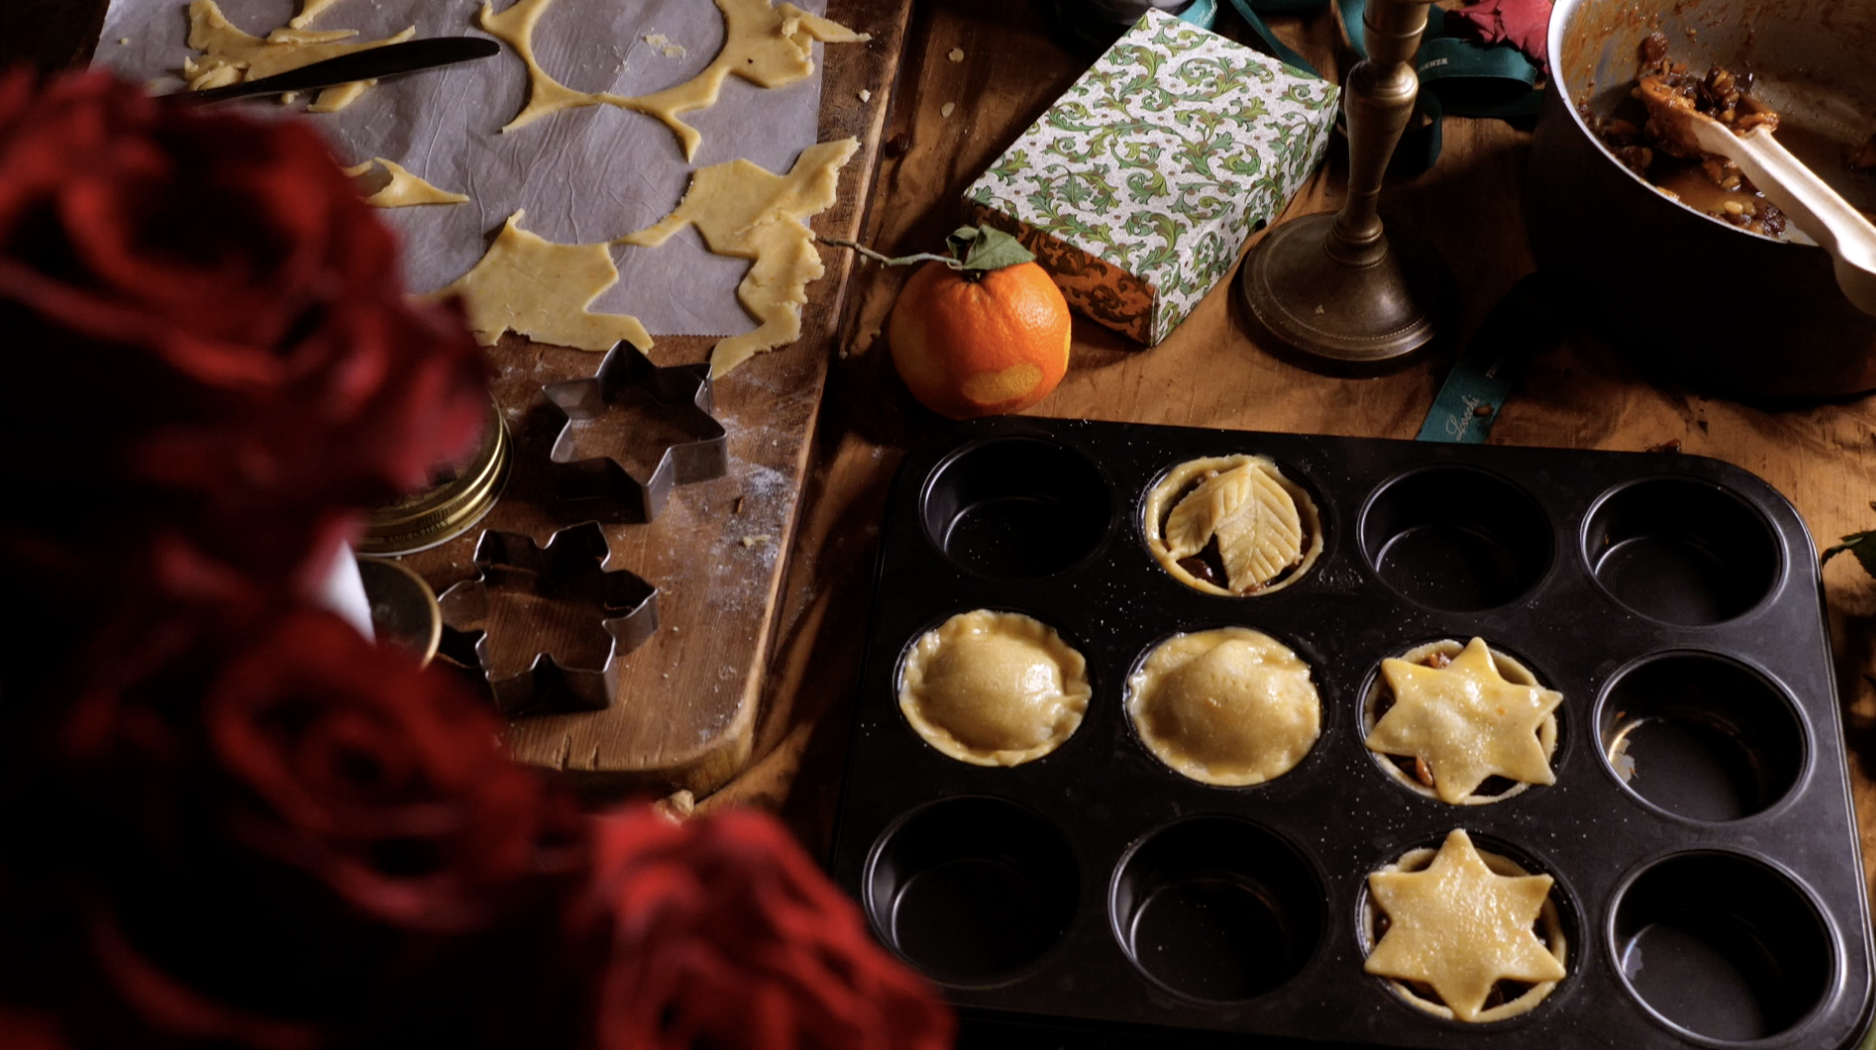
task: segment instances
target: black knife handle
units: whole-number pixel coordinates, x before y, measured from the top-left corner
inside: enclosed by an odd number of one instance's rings
[[[176,99],[208,104],[242,97],[306,91],[364,80],[381,79],[453,63],[492,56],[501,50],[497,41],[475,37],[421,39],[375,47],[334,57],[264,78],[201,91],[176,93]]]

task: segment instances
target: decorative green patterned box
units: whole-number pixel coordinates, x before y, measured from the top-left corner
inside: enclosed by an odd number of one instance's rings
[[[987,223],[1017,235],[1061,286],[1069,303],[1101,323],[1151,346],[1164,339],[1229,270],[1250,233],[1276,216],[1325,154],[1339,90],[1333,84],[1303,75],[1248,47],[1151,9],[964,193],[974,222]]]

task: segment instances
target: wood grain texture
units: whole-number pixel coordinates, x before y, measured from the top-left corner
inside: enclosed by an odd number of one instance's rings
[[[659,524],[614,539],[614,558],[667,585],[668,615],[690,605],[682,572],[659,537],[715,527],[770,471],[806,481],[766,507],[754,533],[778,526],[768,559],[788,550],[786,578],[751,576],[773,591],[776,614],[746,618],[743,636],[666,632],[631,659],[637,676],[608,729],[568,742],[548,726],[525,730],[516,743],[575,766],[598,766],[611,745],[627,741],[673,765],[615,772],[616,786],[706,785],[745,765],[703,808],[748,803],[782,811],[810,844],[828,840],[872,590],[872,565],[887,488],[904,450],[942,425],[908,398],[876,340],[905,273],[851,265],[844,252],[823,252],[830,275],[812,288],[807,340],[729,377],[718,394],[736,458],[730,478],[681,489]],[[957,195],[1091,60],[1058,45],[1045,1],[923,0],[908,18],[905,1],[835,0],[833,14],[877,38],[851,62],[829,61],[824,96],[831,101],[872,90],[871,106],[823,108],[822,137],[856,134],[870,153],[889,141],[868,198],[856,194],[863,156],[843,176],[842,204],[817,224],[825,233],[859,228],[861,240],[892,252],[933,249],[958,218]],[[1711,399],[1645,376],[1599,340],[1580,332],[1536,363],[1494,428],[1493,443],[1637,450],[1679,441],[1682,451],[1725,459],[1758,473],[1794,501],[1821,546],[1876,522],[1876,398],[1773,411]],[[1070,376],[1034,414],[1322,433],[1411,437],[1450,356],[1377,380],[1331,380],[1287,366],[1242,333],[1226,283],[1162,346],[1143,352],[1097,326],[1078,322]],[[1463,345],[1502,292],[1532,267],[1518,204],[1529,135],[1494,121],[1448,120],[1445,155],[1436,169],[1383,195],[1384,213],[1432,239],[1452,267],[1465,305],[1453,345]],[[1823,573],[1867,865],[1876,861],[1876,586],[1848,559],[1837,559]],[[59,66],[88,51],[103,11],[103,0],[12,0],[0,6],[0,58]],[[594,366],[596,357],[517,343],[502,384],[517,391]],[[1328,16],[1277,22],[1279,31],[1321,68],[1342,67],[1338,26]],[[733,726],[718,731],[718,750],[695,745],[703,711],[720,696],[722,659],[732,655]],[[1285,217],[1335,208],[1343,183],[1334,162],[1301,192]],[[703,359],[708,340],[666,340],[655,355],[661,364]],[[463,572],[466,555],[438,553],[437,580]],[[786,448],[774,429],[815,436]],[[747,596],[768,610],[768,589]]]
[[[659,587],[660,630],[646,645],[621,658],[620,688],[613,706],[602,712],[533,717],[512,722],[507,740],[517,760],[569,770],[592,800],[648,791],[707,793],[742,768],[752,753],[760,687],[769,654],[776,594],[792,537],[806,454],[836,336],[852,256],[844,250],[822,249],[826,275],[811,286],[799,342],[755,358],[716,383],[716,415],[729,432],[729,470],[724,478],[676,488],[661,515],[648,524],[604,521],[613,568],[628,568]],[[855,137],[862,146],[841,173],[839,201],[811,223],[823,236],[855,237],[875,166],[889,91],[908,20],[909,1],[832,0],[828,17],[873,36],[868,44],[823,46],[819,140]],[[494,390],[517,440],[517,472],[507,493],[481,527],[525,532],[544,542],[553,530],[594,517],[593,506],[555,501],[544,465],[559,423],[539,390],[543,384],[593,374],[599,356],[529,343],[510,335],[491,354],[500,371]],[[413,555],[408,561],[439,589],[471,575],[476,530],[436,550]],[[664,338],[649,355],[659,366],[704,361],[713,338]]]
[[[1274,431],[1410,438],[1415,434],[1451,359],[1513,282],[1533,268],[1519,205],[1530,134],[1496,121],[1448,119],[1444,155],[1435,170],[1383,192],[1382,214],[1430,239],[1451,267],[1464,307],[1445,351],[1403,372],[1377,379],[1330,379],[1285,364],[1244,332],[1228,277],[1162,345],[1146,351],[1078,318],[1070,373],[1060,388],[1030,414]],[[851,355],[837,363],[829,383],[781,613],[780,634],[753,763],[701,808],[750,803],[780,809],[810,844],[828,843],[872,595],[872,563],[889,484],[905,450],[943,425],[910,400],[878,336],[905,274],[869,266],[855,274],[846,319]],[[1792,499],[1822,547],[1848,531],[1876,526],[1876,397],[1776,411],[1711,399],[1644,375],[1594,336],[1575,331],[1564,346],[1537,361],[1492,431],[1494,444],[1636,450],[1677,442],[1685,453],[1717,457],[1754,471]],[[910,149],[882,162],[865,239],[890,254],[932,249],[959,216],[963,187],[1056,98],[1090,60],[1058,45],[1044,4],[1015,5],[963,0],[939,0],[918,8],[889,131]],[[1866,861],[1876,871],[1876,585],[1845,557],[1824,571]],[[1325,17],[1277,21],[1278,30],[1321,68],[1346,67],[1338,25]],[[1338,207],[1345,180],[1334,156],[1284,213],[1287,218]],[[1220,29],[1238,36],[1236,20],[1227,14]],[[945,57],[955,47],[966,53],[960,64]]]
[[[517,759],[572,770],[592,798],[679,788],[705,793],[740,769],[752,751],[759,688],[769,651],[775,597],[791,538],[808,444],[841,316],[852,255],[844,250],[823,249],[826,276],[811,285],[799,342],[749,362],[716,385],[716,415],[729,431],[730,469],[724,478],[676,489],[663,513],[651,524],[605,523],[612,568],[628,568],[660,587],[661,629],[649,643],[623,658],[619,697],[606,712],[519,720],[508,738]],[[438,591],[474,575],[473,550],[482,527],[524,532],[543,542],[555,529],[606,514],[606,508],[556,502],[544,466],[559,421],[546,408],[542,384],[593,374],[600,356],[540,345],[509,335],[489,353],[498,371],[493,392],[516,439],[516,468],[507,493],[478,529],[446,545],[406,558]],[[812,222],[817,233],[856,237],[870,187],[890,92],[909,19],[910,0],[830,0],[829,17],[873,36],[869,43],[822,46],[820,141],[852,136],[863,144],[841,173],[839,201]],[[48,69],[86,60],[95,44],[105,0],[11,0],[0,7],[0,60],[28,60]],[[666,338],[651,355],[658,365],[703,361],[713,338]]]

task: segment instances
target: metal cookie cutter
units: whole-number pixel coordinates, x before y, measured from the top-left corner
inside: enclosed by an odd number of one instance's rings
[[[479,576],[448,588],[438,600],[444,623],[439,653],[467,668],[480,668],[498,709],[508,717],[608,708],[617,690],[619,658],[648,640],[658,627],[657,589],[630,571],[603,569],[610,552],[603,529],[594,521],[556,531],[543,548],[523,534],[485,531],[474,554]]]
[[[646,523],[662,510],[673,486],[721,477],[727,471],[727,434],[713,414],[713,394],[706,364],[658,367],[633,347],[621,342],[608,352],[593,378],[544,385],[547,400],[567,418],[550,452],[557,496],[567,500],[615,498]]]

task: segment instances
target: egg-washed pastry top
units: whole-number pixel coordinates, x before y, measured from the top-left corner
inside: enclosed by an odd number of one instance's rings
[[[1535,1007],[1566,975],[1567,947],[1554,906],[1546,907],[1554,880],[1548,875],[1530,875],[1507,858],[1478,851],[1464,830],[1453,830],[1428,864],[1422,849],[1368,877],[1373,902],[1388,919],[1387,929],[1364,962],[1365,972],[1430,987],[1453,1018],[1471,1023],[1500,1020]],[[1402,989],[1405,999],[1438,1014],[1437,1005]],[[1496,986],[1506,1001],[1487,1008]],[[1500,982],[1514,982],[1508,995]],[[1537,935],[1542,928],[1549,943]]]
[[[1434,795],[1449,803],[1463,803],[1491,776],[1529,784],[1552,784],[1556,780],[1549,761],[1555,745],[1555,711],[1562,700],[1562,693],[1540,687],[1527,670],[1493,653],[1482,638],[1474,638],[1442,667],[1395,657],[1383,661],[1382,674],[1394,703],[1367,732],[1365,746],[1376,752],[1420,759],[1431,774]],[[1500,670],[1500,660],[1508,662],[1523,682],[1509,680]]]
[[[1156,647],[1129,680],[1127,710],[1141,739],[1159,760],[1186,777],[1206,783],[1228,786],[1259,784],[1288,772],[1310,751],[1319,734],[1320,702],[1307,665],[1290,648],[1260,632],[1239,626],[1175,636]]]
[[[1323,546],[1318,511],[1304,490],[1282,474],[1274,462],[1263,456],[1236,455],[1187,461],[1172,469],[1149,493],[1144,510],[1145,531],[1151,551],[1167,572],[1187,585],[1208,593],[1239,596],[1274,591],[1297,579],[1317,559]]]
[[[1091,694],[1084,658],[1047,625],[1019,613],[977,610],[953,616],[915,641],[902,663],[899,698],[901,709],[914,730],[937,750],[961,761],[984,766],[1013,766],[1045,756],[1066,741],[1080,724]]]

